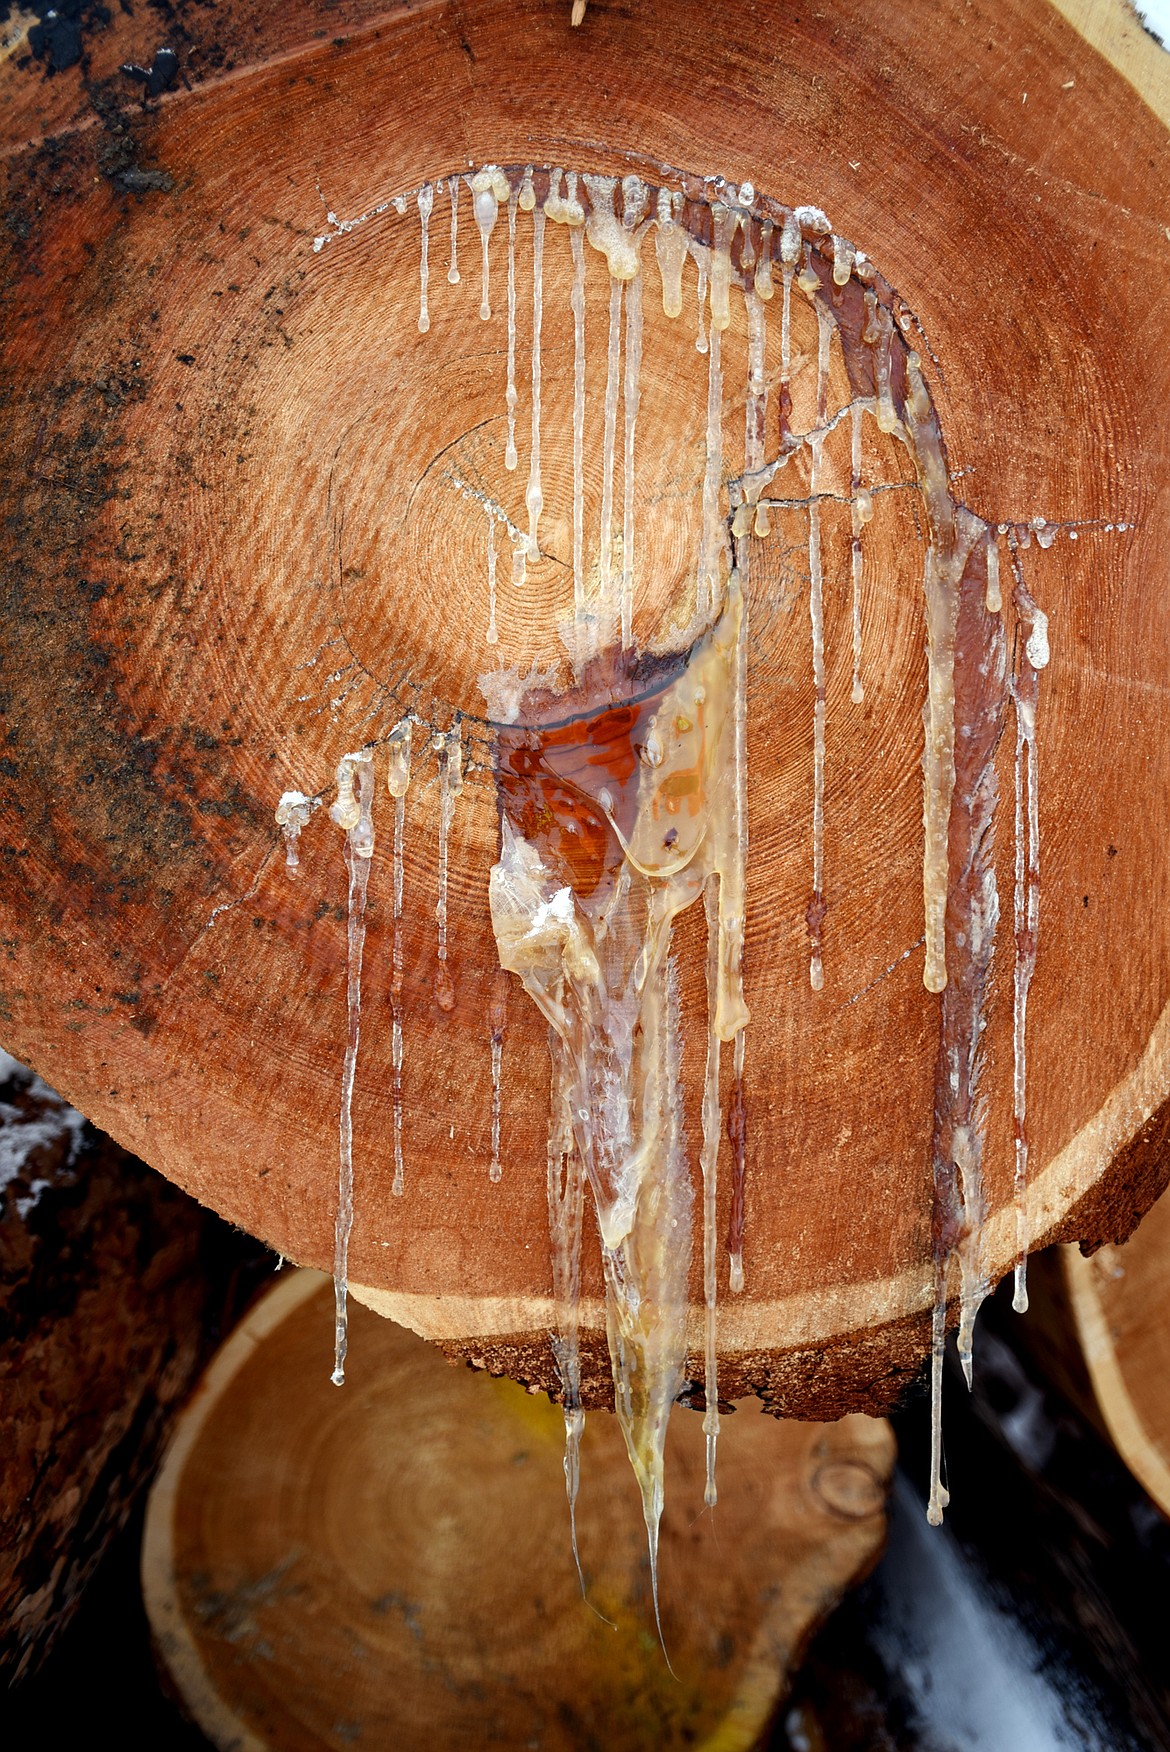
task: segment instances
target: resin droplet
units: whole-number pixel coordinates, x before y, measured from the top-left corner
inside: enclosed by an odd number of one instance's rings
[[[321,798],[307,796],[297,791],[290,791],[282,794],[275,811],[275,822],[282,830],[286,848],[286,873],[291,878],[299,875],[300,865],[298,846],[299,835],[310,819],[312,814],[320,805]]]
[[[682,279],[683,269],[688,253],[688,239],[686,230],[672,218],[670,193],[664,189],[659,196],[658,220],[655,235],[655,254],[661,278],[663,310],[667,317],[677,318],[682,312]]]
[[[490,317],[490,265],[489,248],[491,235],[497,219],[499,201],[496,183],[501,174],[492,168],[487,168],[477,173],[471,180],[473,199],[473,213],[481,241],[482,275],[480,318],[487,321]]]

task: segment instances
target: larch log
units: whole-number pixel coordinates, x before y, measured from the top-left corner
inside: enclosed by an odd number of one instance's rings
[[[1128,79],[1055,8],[1017,0],[901,7],[846,0],[812,11],[682,1],[590,6],[580,30],[545,0],[279,6],[232,3],[82,19],[78,39],[11,40],[0,73],[4,177],[3,749],[3,1041],[127,1147],[288,1258],[326,1268],[333,1258],[347,958],[343,838],[317,810],[299,839],[300,881],[288,881],[274,810],[286,791],[330,801],[337,760],[416,714],[416,771],[404,804],[402,1198],[393,1188],[393,809],[378,765],[361,1043],[353,1101],[355,1208],[348,1267],[356,1294],[452,1351],[554,1387],[545,1181],[550,1080],[544,1020],[513,981],[504,1024],[487,876],[499,852],[498,721],[479,679],[506,665],[533,677],[565,664],[557,626],[573,605],[572,256],[563,225],[547,225],[544,268],[543,542],[522,588],[511,580],[515,535],[529,528],[532,217],[517,255],[519,471],[505,470],[506,217],[491,239],[491,322],[480,321],[479,239],[462,185],[460,283],[448,283],[448,179],[486,164],[629,175],[712,202],[752,187],[751,247],[768,203],[824,209],[847,257],[807,218],[798,239],[811,291],[792,313],[791,406],[815,419],[818,301],[860,297],[877,269],[905,422],[919,389],[945,437],[945,493],[983,532],[963,600],[981,639],[987,552],[1002,560],[1006,671],[1019,677],[1024,635],[1012,562],[1052,624],[1029,768],[1039,774],[1040,934],[1028,1025],[1029,1244],[1124,1235],[1167,1177],[1161,1133],[1170,1087],[1170,936],[1165,921],[1169,610],[1159,579],[1170,540],[1170,355],[1164,343],[1170,95],[1154,43],[1129,42]],[[825,445],[819,482],[798,462],[770,539],[749,532],[747,695],[745,1291],[731,1298],[719,1256],[721,1390],[809,1418],[888,1407],[922,1364],[946,1223],[933,1222],[941,996],[924,988],[922,713],[926,692],[921,495],[880,421],[864,452],[891,490],[865,531],[860,630],[864,701],[854,705],[848,524],[858,502],[844,422]],[[682,318],[665,318],[647,243],[633,634],[647,643],[691,575],[701,530],[709,360],[695,351],[695,271],[687,264]],[[973,1025],[986,1107],[984,1279],[1015,1264],[1013,1113],[1013,720],[1006,693],[982,723],[993,834],[972,815],[963,831],[996,879],[1004,918]],[[685,1123],[696,1155],[705,1030],[701,906],[678,921]],[[605,265],[589,252],[584,486],[593,527],[604,482]],[[810,646],[809,503],[825,497],[823,883],[812,896],[817,667]],[[459,722],[466,770],[449,832],[447,994],[436,959],[441,756],[427,742]],[[743,470],[748,301],[736,291],[724,345],[727,451],[718,489]],[[606,1396],[601,1266],[587,1247],[582,1268],[584,1401]],[[429,333],[419,333],[419,189],[431,185]],[[701,1378],[704,1291],[698,1245],[690,1273],[689,1375]],[[1117,55],[1121,8],[1067,7]],[[500,1183],[491,1181],[493,1032],[501,1038]],[[777,293],[769,305],[766,373],[774,411],[781,403]],[[498,645],[488,643],[488,540],[498,540]],[[823,949],[823,989],[810,988],[808,920]],[[723,1235],[732,1185],[725,1148],[717,1217]],[[966,965],[962,920],[948,914],[950,954]],[[851,393],[833,352],[834,408]],[[951,888],[964,855],[951,818]]]
[[[777,1422],[748,1405],[728,1422],[729,1483],[715,1520],[702,1513],[703,1439],[696,1419],[675,1420],[667,1446],[675,1495],[663,1532],[662,1629],[672,1674],[653,1634],[640,1514],[615,1421],[592,1419],[586,1437],[579,1537],[590,1610],[583,1604],[564,1525],[561,1420],[553,1406],[511,1384],[452,1370],[417,1337],[360,1309],[355,1316],[352,1392],[334,1394],[327,1379],[329,1288],[316,1272],[287,1274],[251,1312],[215,1359],[183,1419],[151,1493],[142,1557],[144,1594],[155,1645],[178,1696],[214,1745],[237,1752],[317,1752],[363,1742],[411,1749],[539,1745],[564,1751],[603,1743],[623,1752],[682,1747],[737,1752],[759,1745],[812,1632],[880,1555],[894,1443],[888,1424],[856,1415],[832,1426]]]

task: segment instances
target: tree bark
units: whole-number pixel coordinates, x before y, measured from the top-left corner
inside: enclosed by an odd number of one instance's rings
[[[0,1437],[5,1457],[0,1504],[0,1669],[11,1684],[34,1672],[70,1620],[93,1573],[153,1473],[176,1412],[192,1387],[212,1345],[242,1305],[253,1249],[225,1240],[221,1225],[160,1177],[98,1134],[32,1075],[18,1071],[0,1080],[0,1331]]]

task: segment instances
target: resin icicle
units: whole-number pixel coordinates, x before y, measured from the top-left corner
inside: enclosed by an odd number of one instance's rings
[[[612,627],[616,617],[613,596],[613,499],[617,412],[620,378],[621,315],[623,299],[623,282],[611,277],[603,442],[599,578],[599,613],[604,638],[612,637]]]
[[[438,865],[438,896],[436,906],[437,936],[436,999],[442,1009],[449,1012],[455,1006],[455,991],[448,958],[448,877],[449,839],[456,801],[462,790],[462,724],[458,719],[450,731],[436,734],[432,744],[438,758],[440,794]]]
[[[349,878],[347,942],[347,1034],[342,1076],[339,1130],[339,1174],[334,1259],[335,1325],[335,1361],[331,1380],[338,1385],[343,1384],[347,1337],[348,1251],[354,1216],[352,1102],[360,1037],[361,987],[366,901],[374,841],[372,806],[374,791],[373,763],[368,750],[344,756],[337,769],[337,799],[330,809],[331,820],[346,832],[345,855]]]
[[[528,558],[534,561],[540,557],[539,538],[539,524],[543,506],[540,445],[541,405],[541,336],[543,305],[543,257],[546,217],[542,208],[538,207],[533,211],[533,322],[531,362],[531,442],[529,479],[526,494],[526,504],[529,517]]]
[[[505,454],[505,466],[510,472],[516,469],[518,460],[515,439],[516,409],[518,400],[515,377],[516,333],[516,254],[517,196],[513,191],[508,198],[508,275],[507,298],[507,381],[506,388],[507,434]]]
[[[573,570],[574,616],[578,626],[578,645],[586,611],[583,552],[584,530],[584,440],[586,369],[585,348],[585,293],[586,271],[583,231],[575,225],[570,233],[574,273],[571,300],[574,330],[573,465]]]
[[[392,1108],[394,1175],[392,1190],[394,1196],[401,1197],[404,1189],[402,1079],[403,1057],[403,994],[404,962],[401,924],[403,908],[404,876],[405,801],[410,779],[412,721],[408,716],[394,729],[387,745],[388,756],[387,785],[394,802],[392,921],[393,928],[391,990],[392,1036]]]
[[[496,1185],[502,1177],[501,1155],[502,1075],[503,1052],[507,1023],[507,979],[502,969],[498,969],[493,979],[492,995],[489,1013],[489,1033],[491,1052],[492,1093],[491,1108],[491,1150],[489,1180]]]
[[[701,896],[709,875],[719,879],[715,1028],[721,1041],[735,1039],[748,1020],[742,992],[743,860],[738,702],[746,623],[738,576],[731,573],[720,620],[691,649],[686,662],[641,701],[633,727],[625,704],[566,719],[566,696],[556,696],[557,727],[542,732],[526,708],[524,726],[498,734],[497,777],[502,799],[501,851],[488,888],[501,965],[516,973],[549,1022],[573,1149],[592,1190],[600,1235],[615,1405],[640,1489],[653,1565],[663,1498],[663,1448],[670,1410],[683,1378],[691,1195],[682,1137],[676,976],[671,955],[673,920]],[[572,858],[576,835],[560,833],[555,812],[570,806],[557,769],[558,750],[611,745],[608,713],[642,753],[572,770],[590,789],[590,812],[610,827],[605,879],[576,886]],[[547,761],[534,757],[547,733]]]
[[[627,283],[625,295],[626,351],[623,403],[624,413],[624,480],[621,612],[621,641],[623,648],[629,648],[633,637],[635,477],[634,462],[635,428],[639,404],[639,380],[642,350],[642,279],[640,273]]]
[[[428,233],[429,221],[433,206],[434,194],[433,186],[427,184],[420,189],[417,200],[421,226],[420,271],[419,285],[420,293],[418,329],[425,334],[431,326],[428,305],[429,266],[428,257]]]
[[[576,1513],[580,1472],[580,1445],[586,1416],[581,1404],[579,1337],[580,1265],[584,1200],[584,1178],[575,1142],[571,1111],[571,1068],[563,1042],[554,1027],[549,1028],[551,1082],[547,1161],[547,1194],[557,1332],[552,1341],[561,1387],[565,1434],[564,1470],[570,1519],[571,1546],[583,1600],[587,1596],[577,1540]]]
[[[669,191],[662,189],[659,195],[657,224],[655,234],[655,253],[661,280],[664,315],[676,319],[682,312],[682,281],[683,269],[688,253],[688,240],[686,230],[672,217],[672,204]]]
[[[721,330],[713,323],[710,331],[708,355],[708,389],[705,443],[705,466],[702,493],[702,527],[697,589],[697,609],[700,620],[704,622],[717,613],[720,594],[720,567],[725,545],[725,526],[719,498],[723,472]]]
[[[706,328],[706,307],[708,280],[705,251],[699,259],[697,296],[698,300],[698,321],[696,339],[696,350],[701,354],[706,354],[708,350],[708,342]]]
[[[503,174],[492,166],[477,173],[471,180],[473,199],[473,213],[481,240],[481,289],[480,316],[483,321],[490,320],[490,240],[497,218],[500,199],[510,199],[510,188]]]
[[[717,1445],[720,1427],[718,1402],[716,1219],[718,1157],[722,1127],[720,1100],[720,1038],[715,1024],[719,981],[720,913],[716,875],[709,876],[704,892],[708,940],[707,973],[708,1031],[706,1068],[702,1112],[702,1146],[700,1160],[703,1189],[703,1270],[705,1313],[705,1355],[704,1368],[706,1464],[705,1504],[714,1508],[717,1499],[716,1478]]]
[[[1028,1167],[1026,1028],[1028,999],[1036,960],[1039,926],[1040,856],[1038,779],[1036,761],[1036,719],[1039,689],[1039,672],[1048,662],[1047,619],[1026,590],[1018,558],[1014,553],[1016,610],[1025,629],[1024,648],[1018,660],[1012,686],[1016,730],[1014,786],[1015,816],[1013,1027],[1013,1079],[1015,1158],[1014,1193],[1017,1235],[1013,1306],[1017,1313],[1028,1308],[1026,1268],[1029,1235],[1027,1217]]]
[[[942,1391],[946,1325],[946,1288],[944,1267],[936,1291],[932,1317],[930,1423],[931,1430],[930,1473],[927,1519],[931,1526],[941,1526],[944,1511],[950,1500],[949,1492],[942,1482]]]
[[[460,178],[453,175],[448,182],[448,189],[451,209],[450,226],[450,257],[447,278],[450,284],[459,284],[461,278],[458,265],[458,209]]]
[[[863,570],[862,530],[873,514],[872,495],[861,485],[863,408],[860,401],[854,401],[851,411],[851,566],[852,601],[853,670],[851,696],[852,704],[859,705],[865,700],[861,673],[862,651],[862,594]]]
[[[811,455],[808,518],[809,603],[814,689],[814,759],[812,845],[813,872],[812,893],[806,913],[810,949],[809,982],[814,992],[823,989],[823,929],[826,907],[824,892],[824,809],[826,704],[820,494],[832,321],[821,297],[815,300],[818,329],[818,354],[815,428],[810,440]]]
[[[497,603],[497,558],[496,519],[490,505],[487,509],[488,521],[488,546],[487,563],[489,602],[489,617],[485,637],[487,643],[494,645],[499,642],[496,613]]]

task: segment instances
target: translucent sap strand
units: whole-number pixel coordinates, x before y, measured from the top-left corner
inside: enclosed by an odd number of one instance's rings
[[[1028,1237],[1027,1213],[1028,1163],[1026,1030],[1028,997],[1035,966],[1038,941],[1040,881],[1040,833],[1035,732],[1040,670],[1048,661],[1047,620],[1026,591],[1017,556],[1013,555],[1016,573],[1016,602],[1021,617],[1027,624],[1027,638],[1012,691],[1016,722],[1015,779],[1015,834],[1013,1026],[1013,1075],[1017,1244],[1013,1306],[1018,1313],[1027,1310],[1026,1261]]]
[[[488,1177],[494,1185],[502,1179],[502,1166],[500,1157],[503,1033],[493,1030],[491,1034],[492,1097],[491,1116],[491,1160]]]
[[[393,927],[391,998],[392,1024],[392,1108],[394,1165],[393,1196],[402,1197],[404,1187],[402,1084],[403,1052],[402,1006],[403,984],[403,948],[401,922],[403,909],[404,869],[405,802],[410,776],[412,722],[408,717],[395,729],[388,745],[389,762],[387,776],[388,788],[394,799],[393,886],[392,916]]]
[[[428,184],[420,189],[417,200],[421,227],[420,268],[420,302],[418,322],[419,331],[425,333],[430,329],[430,319],[427,300],[429,277],[428,246],[428,229],[430,215],[433,207],[434,193],[433,187]]]
[[[578,1545],[575,1513],[579,1487],[579,1454],[585,1419],[580,1399],[579,1315],[580,1293],[580,1263],[585,1179],[574,1141],[571,1114],[572,1059],[555,1028],[549,1030],[551,1082],[547,1166],[547,1190],[557,1331],[552,1344],[561,1382],[565,1435],[564,1471],[570,1518],[571,1544],[583,1600],[586,1592]]]
[[[507,438],[505,454],[505,467],[511,471],[517,468],[517,454],[515,440],[515,429],[517,398],[515,377],[516,329],[516,248],[517,196],[513,192],[508,201],[508,279],[507,302],[507,383],[506,396],[507,418]]]
[[[681,1382],[681,1369],[664,1359],[657,1362],[648,1393],[644,1385],[639,1389],[653,1409],[642,1419],[630,1415],[633,1383],[622,1375],[615,1379],[615,1408],[632,1459],[638,1449],[638,1423],[644,1422],[643,1441],[653,1428],[651,1465],[639,1477],[648,1543],[653,1604],[660,1641],[668,1667],[673,1672],[666,1651],[659,1606],[659,1551],[661,1518],[664,1504],[664,1449],[670,1406]],[[669,1203],[669,1182],[682,1183],[688,1175],[682,1146],[681,1065],[677,962],[670,953],[668,936],[663,948],[665,985],[662,1022],[664,1044],[657,1054],[657,1099],[665,1141],[664,1196]],[[685,1354],[686,1266],[675,1288],[677,1297],[676,1318],[680,1356]]]
[[[573,475],[573,578],[575,619],[583,620],[585,612],[583,549],[584,464],[583,460],[585,409],[585,284],[586,267],[583,230],[579,225],[569,229],[574,271],[571,304],[574,326]]]
[[[735,1037],[733,1055],[733,1105],[729,1118],[733,1127],[733,1169],[732,1202],[728,1228],[729,1288],[734,1295],[743,1294],[745,1283],[742,1246],[745,1217],[745,1110],[743,1086],[746,1039],[746,1029],[740,1028]]]
[[[810,442],[811,457],[808,548],[810,581],[810,618],[814,688],[813,892],[808,914],[810,943],[810,987],[818,991],[823,988],[822,932],[824,908],[824,791],[826,702],[825,687],[823,584],[819,495],[823,444],[823,426],[827,409],[827,389],[832,319],[819,298],[816,302],[818,329],[817,427]]]
[[[708,876],[704,891],[708,943],[706,972],[708,1009],[707,1053],[702,1113],[702,1143],[700,1160],[703,1188],[703,1262],[705,1313],[705,1348],[704,1379],[706,1408],[703,1425],[706,1441],[706,1470],[705,1503],[712,1508],[718,1499],[715,1480],[717,1447],[720,1425],[718,1407],[716,1221],[718,1155],[722,1126],[720,1099],[720,1063],[721,1043],[715,1024],[718,999],[720,927],[717,875]]]
[[[489,618],[485,636],[486,642],[493,645],[498,643],[498,632],[496,615],[497,601],[497,552],[495,516],[489,506],[487,513],[488,519],[488,549],[487,560],[489,603]]]
[[[748,1012],[743,1001],[743,973],[742,960],[746,898],[746,876],[749,845],[749,824],[747,802],[747,658],[749,635],[749,603],[739,580],[733,580],[734,596],[732,606],[738,606],[739,622],[735,651],[733,717],[734,807],[732,869],[734,873],[735,915],[733,923],[736,946],[730,969],[738,1011],[733,1054],[733,1169],[732,1200],[728,1231],[729,1283],[733,1295],[744,1291],[743,1242],[745,1215],[745,1184],[746,1120],[744,1082]],[[720,902],[722,912],[725,872],[721,877]]]
[[[459,284],[461,278],[458,266],[458,206],[460,182],[459,176],[452,176],[448,182],[451,211],[450,222],[450,260],[447,278],[450,284]]]
[[[528,557],[533,560],[539,559],[539,522],[543,507],[540,447],[541,398],[541,335],[543,304],[543,256],[546,215],[539,205],[533,212],[533,325],[531,363],[531,392],[532,396],[530,469],[526,500],[529,517]]]
[[[490,296],[490,240],[498,212],[498,202],[495,190],[486,172],[473,179],[473,214],[479,231],[481,243],[481,287],[480,316],[483,321],[490,320],[491,313]]]
[[[946,1284],[945,1267],[939,1267],[932,1320],[931,1371],[931,1434],[930,1479],[927,1518],[931,1526],[941,1525],[944,1511],[949,1502],[949,1492],[942,1483],[942,1390],[946,1324]]]
[[[766,371],[766,307],[752,287],[745,294],[748,323],[748,374],[745,425],[745,471],[749,478],[764,466],[767,401],[768,397]],[[757,506],[754,521],[754,532],[762,537],[770,533],[767,507]],[[751,491],[758,498],[759,484],[757,479]],[[745,569],[746,560],[740,560],[741,572]]]
[[[440,804],[438,866],[438,896],[436,904],[437,946],[436,996],[441,1008],[449,1011],[454,1007],[455,995],[448,959],[447,907],[449,838],[456,800],[462,789],[462,739],[461,726],[458,722],[449,732],[437,734],[433,741],[439,764]]]
[[[621,314],[623,299],[623,282],[611,276],[607,357],[607,371],[604,412],[599,578],[600,612],[603,623],[613,620],[612,550],[613,484],[617,410],[620,375]]]
[[[708,352],[708,344],[705,323],[708,276],[705,260],[700,258],[698,266],[698,323],[696,341],[696,350],[703,355]]]
[[[851,411],[851,572],[852,594],[853,671],[851,695],[852,704],[858,705],[864,702],[864,689],[861,676],[862,638],[862,594],[863,570],[862,531],[866,520],[865,513],[867,509],[872,513],[872,499],[863,492],[861,480],[863,407],[860,401],[854,401]]]
[[[791,372],[791,295],[793,272],[791,264],[785,262],[782,267],[781,342],[781,382],[784,387],[789,384]]]
[[[708,355],[708,392],[705,440],[705,467],[702,494],[702,528],[697,600],[700,617],[705,620],[717,613],[720,592],[719,561],[723,548],[724,526],[719,497],[723,471],[721,332],[713,323],[710,331]]]
[[[347,1337],[348,1247],[354,1219],[352,1101],[360,1037],[361,984],[366,902],[374,838],[371,813],[374,789],[373,764],[368,752],[345,756],[338,770],[338,799],[331,809],[331,818],[346,831],[345,854],[349,878],[347,941],[347,1037],[343,1065],[339,1126],[339,1175],[334,1254],[335,1330],[335,1361],[331,1379],[337,1385],[343,1384]]]
[[[627,283],[625,294],[626,346],[624,392],[624,467],[623,534],[621,614],[621,641],[624,650],[632,643],[632,623],[634,592],[634,534],[635,482],[634,461],[635,429],[640,397],[639,383],[642,349],[642,277],[640,273]]]

